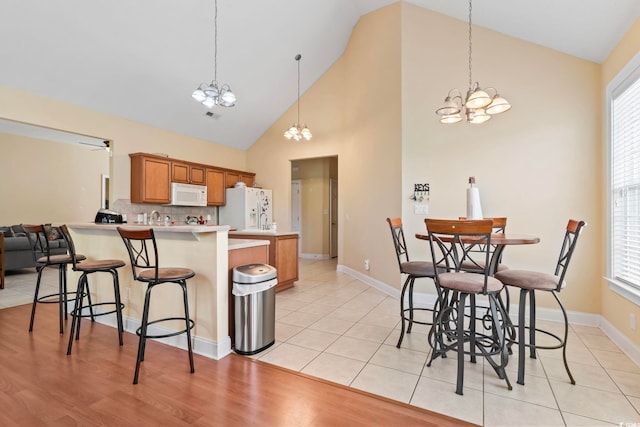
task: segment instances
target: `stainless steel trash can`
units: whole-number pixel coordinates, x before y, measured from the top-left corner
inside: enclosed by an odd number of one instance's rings
[[[277,283],[277,272],[274,267],[264,264],[250,264],[234,267],[232,276],[234,301],[235,335],[235,352],[244,355],[250,355],[258,353],[274,344],[275,340],[275,287]]]

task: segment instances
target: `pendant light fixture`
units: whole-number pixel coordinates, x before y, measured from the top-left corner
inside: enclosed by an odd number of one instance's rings
[[[297,62],[297,74],[298,78],[297,83],[297,122],[293,123],[291,127],[284,132],[284,136],[289,140],[300,141],[303,137],[306,141],[311,140],[312,136],[311,132],[304,123],[300,128],[300,63],[301,55],[299,54],[294,57]]]
[[[197,101],[209,108],[218,105],[225,107],[234,107],[236,102],[236,97],[228,84],[219,84],[217,80],[217,43],[218,39],[217,32],[217,14],[218,16],[217,0],[215,0],[214,31],[214,80],[209,84],[203,83],[192,93],[192,97]]]
[[[468,57],[469,80],[466,98],[463,100],[461,92],[457,89],[450,90],[444,101],[435,112],[440,116],[440,122],[447,124],[460,122],[464,113],[468,122],[474,124],[479,124],[490,120],[492,116],[508,110],[512,107],[507,100],[499,95],[496,89],[492,87],[481,89],[478,82],[473,83],[472,74],[472,0],[469,0],[468,37],[469,42]],[[489,92],[493,92],[493,96],[489,96]]]

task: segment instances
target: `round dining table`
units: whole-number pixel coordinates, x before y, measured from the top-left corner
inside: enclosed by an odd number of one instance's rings
[[[521,234],[501,233],[491,234],[490,244],[495,248],[491,257],[489,272],[492,276],[494,274],[501,259],[501,257],[505,247],[509,245],[519,245],[536,244],[540,242],[540,238],[535,236]],[[427,232],[415,233],[416,239],[429,241],[429,236]]]

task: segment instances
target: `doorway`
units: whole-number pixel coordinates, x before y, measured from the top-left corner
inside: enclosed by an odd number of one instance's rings
[[[292,230],[300,232],[300,258],[325,259],[338,257],[338,160],[337,156],[317,158],[293,160],[291,164],[291,222]]]

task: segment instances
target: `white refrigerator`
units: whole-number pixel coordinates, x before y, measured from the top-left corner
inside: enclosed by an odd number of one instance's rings
[[[218,223],[221,225],[228,225],[240,231],[245,231],[266,230],[270,229],[273,221],[272,212],[272,190],[250,187],[226,188],[226,205],[219,207],[219,219]]]

